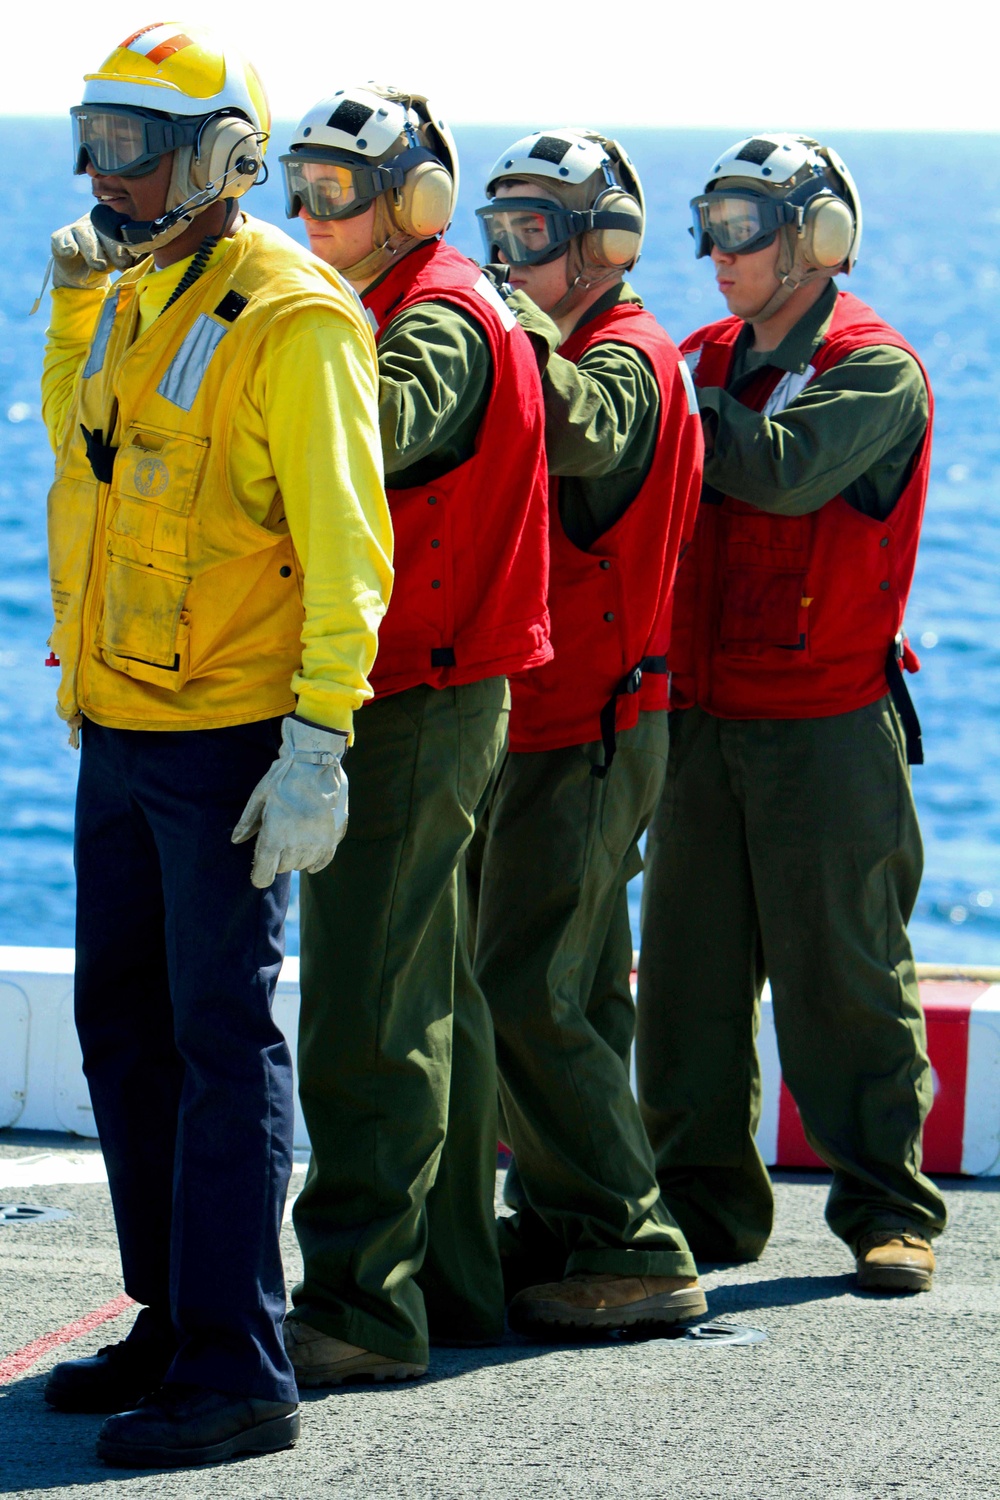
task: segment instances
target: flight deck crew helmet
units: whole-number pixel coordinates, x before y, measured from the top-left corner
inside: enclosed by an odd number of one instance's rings
[[[645,226],[644,197],[638,173],[620,144],[593,131],[563,128],[533,133],[515,142],[494,164],[485,190],[493,201],[478,210],[488,260],[512,265],[543,264],[568,252],[568,293],[551,312],[557,317],[570,310],[594,286],[619,279],[639,259]],[[523,193],[496,198],[496,188],[503,182],[525,185]]]
[[[853,268],[861,243],[862,215],[859,193],[848,169],[837,153],[806,136],[764,133],[736,143],[716,159],[705,191],[690,202],[697,257],[709,254],[713,244],[725,253],[742,254],[765,248],[780,236],[780,252],[776,270],[781,286],[757,317],[767,317],[777,310],[800,285]]]
[[[271,120],[267,98],[257,72],[242,56],[204,28],[173,22],[153,24],[134,33],[118,46],[95,73],[86,74],[83,102],[71,110],[74,140],[74,173],[83,173],[90,164],[99,175],[136,176],[152,172],[165,152],[175,153],[164,214],[158,220],[138,224],[100,205],[91,214],[100,231],[137,248],[157,248],[180,235],[197,215],[220,199],[237,199],[253,185],[261,170]]]
[[[296,218],[302,209],[312,218],[321,220],[355,217],[376,203],[372,250],[356,264],[341,271],[351,280],[369,280],[381,274],[401,255],[419,243],[442,234],[452,221],[458,194],[459,172],[457,149],[450,130],[424,96],[373,83],[341,89],[316,104],[298,124],[288,152],[280,158],[284,174],[287,217]]]

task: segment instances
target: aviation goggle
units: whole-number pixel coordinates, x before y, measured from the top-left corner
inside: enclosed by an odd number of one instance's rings
[[[741,254],[763,249],[772,243],[778,230],[785,225],[799,221],[802,209],[786,199],[776,199],[738,190],[722,190],[703,194],[691,200],[693,224],[689,231],[695,239],[696,258],[709,255],[713,244],[727,254]]]
[[[619,229],[636,230],[636,219],[631,215],[608,210],[570,211],[547,199],[509,196],[476,210],[481,226],[488,261],[511,265],[541,265],[551,262],[563,254],[570,239],[594,229]]]
[[[105,105],[83,105],[70,108],[73,136],[73,172],[78,175],[84,173],[89,163],[99,175],[138,176],[152,172],[163,155],[181,146],[196,144],[203,122],[202,118],[175,120],[152,113]]]
[[[438,162],[438,158],[425,147],[412,146],[377,167],[366,163],[356,157],[319,147],[301,147],[279,158],[284,174],[286,217],[295,219],[303,207],[310,218],[318,220],[349,218],[362,212],[370,202],[386,191],[402,188],[407,174],[424,161]]]

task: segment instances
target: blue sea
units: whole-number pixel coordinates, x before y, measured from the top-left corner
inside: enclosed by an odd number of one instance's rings
[[[937,399],[935,459],[923,541],[906,625],[924,668],[911,685],[923,724],[927,763],[913,772],[926,849],[926,870],[912,932],[918,960],[1000,964],[1000,136],[844,134],[834,139],[859,183],[865,211],[864,244],[850,287],[899,327],[926,361]],[[77,759],[53,710],[54,673],[44,667],[50,612],[45,555],[45,499],[53,462],[40,416],[38,388],[46,315],[27,318],[46,264],[49,232],[87,210],[89,182],[71,176],[68,120],[0,120],[0,214],[6,269],[0,285],[0,944],[71,945],[73,938],[72,816]],[[723,312],[708,263],[695,261],[687,232],[687,200],[701,188],[715,153],[730,142],[729,132],[623,131],[644,183],[650,217],[646,248],[632,282],[675,339]],[[480,253],[474,212],[490,165],[521,128],[460,128],[463,188],[451,239],[468,254]],[[277,178],[249,195],[250,211],[285,224]],[[272,156],[285,147],[288,129],[276,126]],[[288,949],[298,950],[294,910]],[[637,918],[639,881],[632,890]]]

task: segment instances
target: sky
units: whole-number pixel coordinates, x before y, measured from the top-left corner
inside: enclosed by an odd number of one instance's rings
[[[374,78],[428,94],[438,112],[455,123],[585,124],[595,126],[780,128],[810,131],[864,129],[1000,131],[1000,94],[996,82],[996,11],[983,0],[865,0],[860,4],[822,5],[753,0],[638,0],[627,7],[612,0],[554,0],[474,6],[459,0],[387,0],[349,5],[330,0],[298,0],[292,5],[206,1],[172,12],[111,0],[92,11],[77,0],[48,0],[41,13],[28,3],[10,7],[5,15],[2,114],[62,114],[79,99],[82,74],[97,66],[123,37],[154,20],[198,21],[234,32],[264,78],[276,119],[291,120],[339,86]]]

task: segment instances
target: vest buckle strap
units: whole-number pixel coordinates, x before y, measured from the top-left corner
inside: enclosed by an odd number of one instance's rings
[[[454,648],[450,647],[431,648],[431,668],[445,668],[457,666]]]
[[[596,764],[591,767],[591,775],[599,780],[606,777],[615,756],[617,747],[616,722],[617,701],[619,697],[637,693],[640,689],[644,673],[655,675],[668,675],[666,656],[645,656],[619,683],[600,712],[600,724],[604,759],[603,764]]]
[[[906,644],[904,634],[900,630],[890,645],[886,660],[885,671],[889,691],[900,718],[904,732],[908,765],[919,765],[925,763],[920,722],[901,667],[904,658]]]
[[[91,431],[81,424],[81,430],[84,437],[87,458],[96,479],[99,483],[110,485],[113,478],[114,461],[118,449],[103,441],[103,433],[101,429]]]

